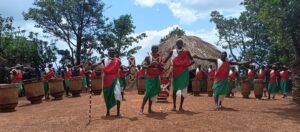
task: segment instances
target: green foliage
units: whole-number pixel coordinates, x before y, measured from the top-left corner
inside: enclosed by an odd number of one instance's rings
[[[36,27],[44,29],[43,31],[51,34],[67,43],[70,49],[71,53],[71,62],[75,64],[74,55],[76,59],[76,64],[80,64],[82,57],[87,58],[89,50],[84,49],[87,47],[92,48],[97,44],[96,37],[105,34],[108,26],[104,23],[108,20],[103,16],[103,11],[105,4],[99,0],[36,0],[33,5],[36,7],[30,8],[27,13],[23,13],[25,20],[29,20],[30,19],[36,21]]]
[[[45,67],[45,64],[48,63],[52,62],[56,60],[55,52],[54,52],[56,48],[53,43],[49,45],[48,42],[38,39],[38,34],[36,33],[30,32],[28,37],[25,36],[26,31],[21,29],[20,27],[17,28],[13,27],[13,19],[12,17],[4,18],[0,16],[0,50],[0,56],[1,56],[7,60],[8,67],[9,66],[13,66],[17,64],[29,64],[35,67]]]
[[[185,35],[185,31],[184,30],[177,27],[175,28],[171,31],[167,34],[169,35],[164,36],[166,37],[161,38],[160,43],[163,43],[169,39],[173,37],[180,37]]]
[[[121,57],[127,56],[131,56],[136,53],[137,53],[137,51],[143,47],[139,46],[133,46],[134,43],[137,43],[144,38],[147,37],[145,33],[143,33],[135,37],[131,35],[134,33],[135,25],[134,27],[132,19],[131,15],[122,15],[117,19],[113,20],[112,26],[111,29],[108,34],[103,35],[98,37],[99,41],[100,41],[104,44],[102,45],[98,45],[98,48],[97,48],[100,53],[106,50],[111,47],[115,47],[118,55]]]

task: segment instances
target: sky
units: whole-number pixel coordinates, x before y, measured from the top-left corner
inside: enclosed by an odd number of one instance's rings
[[[133,35],[137,35],[142,33],[146,33],[148,37],[134,45],[140,45],[143,47],[136,55],[136,60],[139,65],[145,56],[145,53],[150,52],[150,47],[155,44],[158,44],[160,39],[176,27],[184,29],[187,35],[191,35],[199,37],[205,41],[215,45],[218,40],[217,31],[214,24],[210,22],[210,12],[216,10],[222,13],[226,17],[238,17],[243,10],[244,12],[244,7],[239,4],[244,0],[101,0],[107,5],[104,13],[110,20],[117,19],[120,15],[129,14],[132,16],[135,27],[135,31]],[[34,0],[1,0],[0,9],[0,14],[5,17],[12,16],[14,17],[14,25],[30,31],[42,33],[42,29],[35,28],[34,25],[35,25],[34,21],[26,21],[23,19],[22,12],[27,12],[29,8],[33,7]],[[63,42],[59,42],[57,46],[62,49],[66,49],[67,45]],[[122,62],[127,63],[125,57]]]

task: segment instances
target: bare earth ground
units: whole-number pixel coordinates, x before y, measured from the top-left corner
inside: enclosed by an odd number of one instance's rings
[[[145,115],[139,115],[138,113],[143,96],[137,95],[137,91],[126,91],[126,101],[122,102],[121,108],[124,118],[116,118],[116,116],[108,117],[104,117],[105,108],[103,96],[92,96],[92,119],[91,123],[87,125],[88,121],[88,110],[89,94],[83,93],[81,97],[75,98],[69,98],[65,97],[60,101],[44,101],[42,104],[32,105],[25,98],[21,98],[15,112],[7,113],[0,113],[0,131],[6,132],[11,131],[84,131],[133,131],[137,132],[144,131],[189,131],[206,131],[256,131],[261,132],[272,131],[300,131],[300,108],[293,104],[290,97],[287,99],[281,99],[281,96],[277,96],[277,100],[268,100],[256,101],[252,92],[250,99],[242,99],[239,92],[235,95],[239,97],[230,98],[226,98],[224,103],[225,109],[221,111],[214,111],[213,99],[204,94],[198,97],[189,95],[184,104],[186,112],[173,112],[169,110],[172,106],[171,98],[169,97],[169,103],[154,103],[154,110],[159,113],[149,114],[145,111]],[[113,107],[111,114],[116,115],[116,107]]]

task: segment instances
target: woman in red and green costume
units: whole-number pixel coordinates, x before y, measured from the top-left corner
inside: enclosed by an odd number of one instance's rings
[[[180,104],[179,111],[184,111],[183,106],[184,99],[187,95],[187,90],[189,83],[189,72],[188,67],[194,64],[193,58],[188,50],[183,49],[183,41],[181,40],[177,40],[176,43],[177,48],[173,50],[169,53],[169,56],[165,59],[164,63],[166,63],[172,56],[172,60],[171,62],[173,69],[172,67],[172,71],[173,81],[172,79],[173,87],[173,106],[172,111],[176,111],[176,95],[181,96],[181,100]]]
[[[287,97],[287,89],[288,85],[287,82],[289,77],[287,69],[284,65],[283,67],[283,71],[280,72],[281,82],[280,81],[281,92],[284,96],[282,97],[285,98]]]
[[[275,99],[275,95],[277,92],[277,87],[278,89],[277,82],[277,68],[274,64],[272,67],[272,69],[270,73],[270,78],[268,87],[269,95],[269,100],[271,95],[272,95],[272,99]]]
[[[49,97],[49,92],[48,94],[49,89],[49,85],[48,81],[53,78],[55,73],[53,67],[52,69],[53,65],[52,64],[48,64],[48,66],[49,67],[45,68],[44,83],[45,98],[47,99],[51,99]]]
[[[121,64],[121,62],[119,58],[115,57],[115,50],[114,48],[110,48],[108,51],[109,59],[105,62],[105,66],[103,69],[104,80],[103,87],[104,101],[105,99],[106,107],[107,111],[106,116],[110,116],[110,109],[116,105],[117,105],[117,116],[120,117],[121,117],[120,111],[120,107],[122,98],[121,93],[121,89],[119,81],[119,72]]]
[[[229,61],[227,58],[227,54],[226,52],[222,52],[221,57],[221,59],[207,58],[197,57],[199,56],[195,55],[194,58],[205,60],[216,63],[218,68],[216,72],[213,86],[214,92],[213,90],[214,99],[216,107],[216,110],[219,110],[222,106],[222,102],[225,96],[229,91],[228,85],[229,79],[229,75],[230,65],[237,65],[250,64],[251,62],[252,61],[244,62],[237,62]]]
[[[69,63],[66,68],[66,71],[64,75],[64,79],[66,88],[66,96],[69,96],[70,82],[70,78],[72,77],[72,73],[71,66]]]
[[[146,90],[144,95],[143,102],[141,108],[140,113],[143,114],[144,107],[148,100],[149,100],[149,104],[148,111],[149,113],[153,113],[152,108],[152,102],[159,93],[161,91],[160,80],[160,76],[163,70],[163,65],[162,60],[160,56],[157,52],[158,52],[158,47],[159,46],[155,45],[151,47],[152,53],[151,55],[146,57],[143,63],[143,68],[146,69],[146,78],[145,82]]]

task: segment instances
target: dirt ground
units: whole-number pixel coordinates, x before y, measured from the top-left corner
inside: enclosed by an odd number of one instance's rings
[[[92,120],[88,125],[89,94],[83,93],[79,98],[66,97],[62,100],[58,101],[44,101],[40,104],[32,105],[25,98],[21,98],[15,112],[7,113],[0,113],[0,131],[6,132],[11,131],[53,131],[57,132],[62,131],[123,131],[133,131],[137,132],[150,131],[184,131],[188,132],[193,131],[197,132],[202,131],[231,131],[254,131],[258,132],[273,131],[300,131],[300,108],[293,104],[290,97],[281,100],[281,96],[277,96],[277,100],[265,100],[257,101],[252,93],[250,99],[242,99],[240,93],[236,93],[236,97],[232,98],[226,98],[224,104],[225,109],[221,111],[215,111],[212,98],[204,94],[198,97],[190,95],[186,99],[184,104],[185,112],[176,112],[170,111],[172,104],[171,97],[168,98],[169,103],[154,103],[153,109],[158,113],[149,114],[145,111],[145,115],[139,115],[138,113],[143,96],[137,95],[137,91],[132,91],[127,91],[125,96],[126,100],[121,103],[121,111],[124,117],[120,118],[116,118],[116,106],[112,109],[111,114],[114,116],[108,117],[103,116],[105,112],[105,106],[103,96],[92,96]]]

